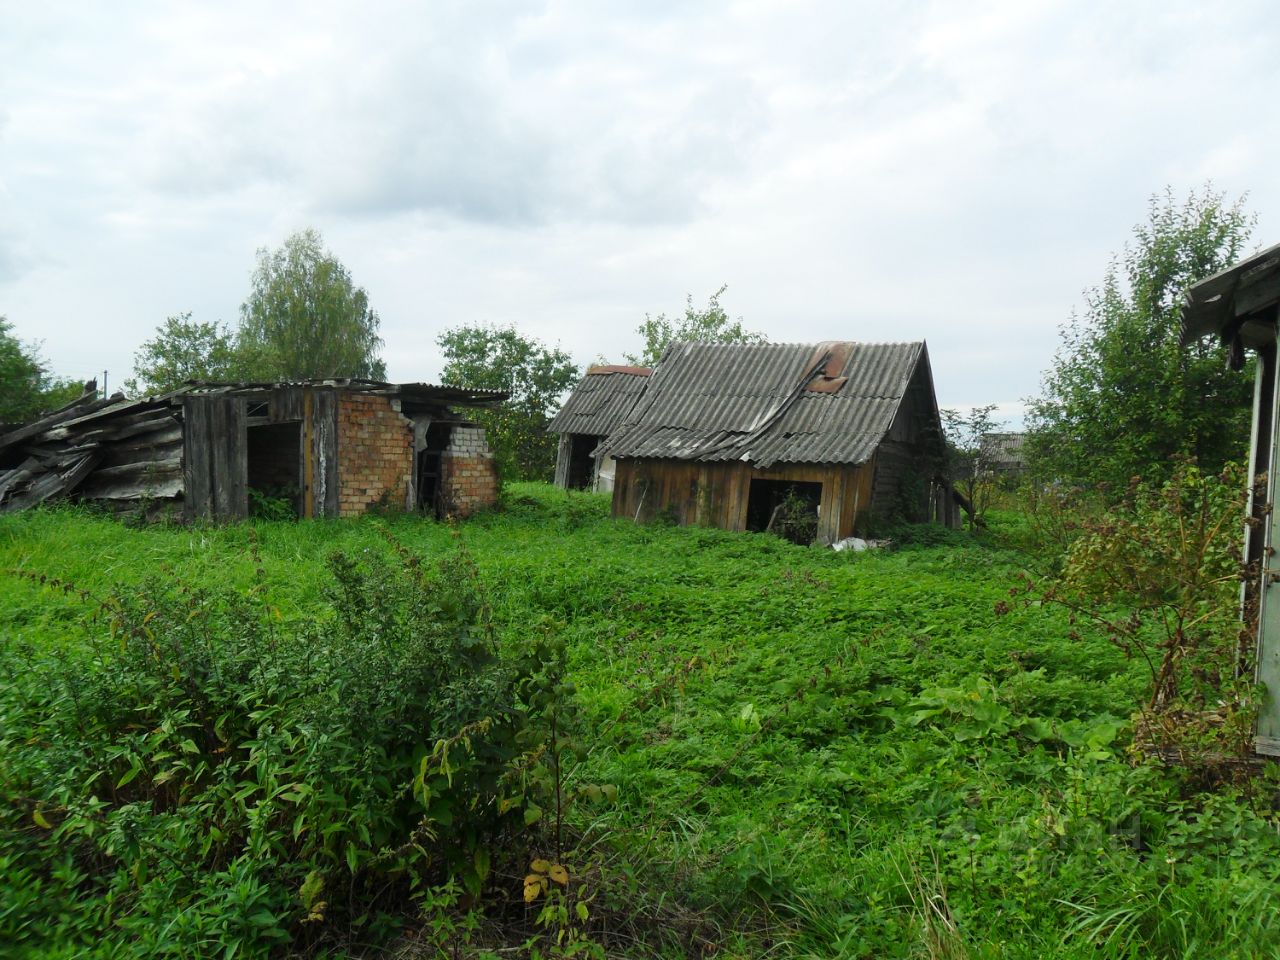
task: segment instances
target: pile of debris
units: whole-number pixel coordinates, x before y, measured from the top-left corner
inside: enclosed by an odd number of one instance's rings
[[[31,423],[0,436],[0,511],[19,511],[51,500],[72,496],[126,506],[136,506],[139,500],[177,497],[182,487],[182,426],[179,411],[169,402],[171,395],[132,400],[119,393],[107,398],[98,397],[95,381],[88,382],[80,398]]]

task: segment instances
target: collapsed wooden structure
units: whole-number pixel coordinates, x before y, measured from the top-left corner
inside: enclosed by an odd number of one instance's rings
[[[1259,709],[1254,748],[1261,754],[1280,757],[1280,569],[1274,560],[1280,540],[1280,515],[1274,508],[1280,488],[1280,470],[1276,469],[1280,445],[1280,366],[1277,362],[1277,325],[1280,320],[1280,245],[1276,245],[1190,287],[1183,307],[1181,338],[1184,348],[1208,335],[1216,335],[1227,349],[1232,369],[1244,369],[1246,348],[1256,352],[1250,467],[1250,477],[1264,479],[1251,485],[1249,510],[1254,522],[1245,527],[1245,560],[1253,578],[1244,588],[1244,607],[1247,617],[1256,616],[1256,680],[1268,690]]]
[[[603,442],[623,421],[643,391],[651,373],[651,368],[638,366],[598,365],[589,368],[548,426],[548,432],[560,435],[554,484],[565,489],[587,489],[606,492],[613,490],[615,464],[613,458],[598,452]]]
[[[298,517],[352,516],[372,508],[417,509],[440,515],[465,515],[497,500],[497,475],[482,429],[453,408],[491,406],[506,398],[504,393],[424,384],[334,379],[281,383],[191,383],[163,395],[134,399],[119,394],[103,400],[90,393],[37,421],[0,436],[0,510],[19,510],[57,497],[95,503],[111,509],[217,520],[245,518],[255,502],[268,501]]]
[[[783,504],[807,503],[816,514],[816,540],[830,544],[862,531],[874,515],[959,525],[959,505],[944,474],[946,451],[925,343],[882,343],[827,342],[814,344],[672,344],[665,352],[639,398],[596,453],[616,459],[612,514],[642,520],[665,514],[678,524],[705,524],[732,530],[767,530]]]

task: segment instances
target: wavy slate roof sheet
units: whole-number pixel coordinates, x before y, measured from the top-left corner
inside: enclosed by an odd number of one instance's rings
[[[651,372],[649,367],[597,366],[589,369],[587,374],[570,395],[548,427],[548,432],[606,436],[620,424],[644,390]]]
[[[811,344],[674,344],[665,352],[642,397],[603,446],[611,456],[666,458],[706,461],[745,460],[762,469],[777,463],[822,463],[855,464],[866,462],[887,433],[914,372],[927,355],[923,342],[875,344],[845,342]]]

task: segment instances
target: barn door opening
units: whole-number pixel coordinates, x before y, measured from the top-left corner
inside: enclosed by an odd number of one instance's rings
[[[421,512],[440,518],[444,509],[442,486],[443,454],[450,442],[453,425],[443,422],[432,422],[423,435],[422,445],[417,455],[415,484],[416,496],[416,508]]]
[[[246,434],[246,482],[248,493],[248,512],[250,516],[272,519],[296,518],[302,516],[302,421],[287,421],[247,426]]]
[[[753,479],[750,483],[747,508],[747,530],[757,532],[773,532],[797,544],[810,544],[816,539],[823,484],[817,482]]]
[[[591,455],[602,438],[594,435],[574,434],[572,438],[567,483],[568,489],[591,489],[594,477],[594,461]]]

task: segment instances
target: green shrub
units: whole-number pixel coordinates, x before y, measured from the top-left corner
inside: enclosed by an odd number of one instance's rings
[[[528,768],[544,723],[537,718],[564,698],[539,694],[535,677],[546,673],[545,644],[508,659],[499,655],[475,567],[460,550],[427,565],[396,544],[399,564],[380,551],[331,554],[327,609],[319,617],[284,621],[261,586],[247,592],[201,588],[159,579],[120,589],[95,610],[99,626],[85,650],[49,652],[15,644],[0,657],[0,942],[42,951],[58,944],[129,946],[143,956],[260,956],[285,943],[300,948],[334,936],[385,939],[410,897],[451,876],[480,894],[495,849],[523,828],[538,799],[510,770]]]

